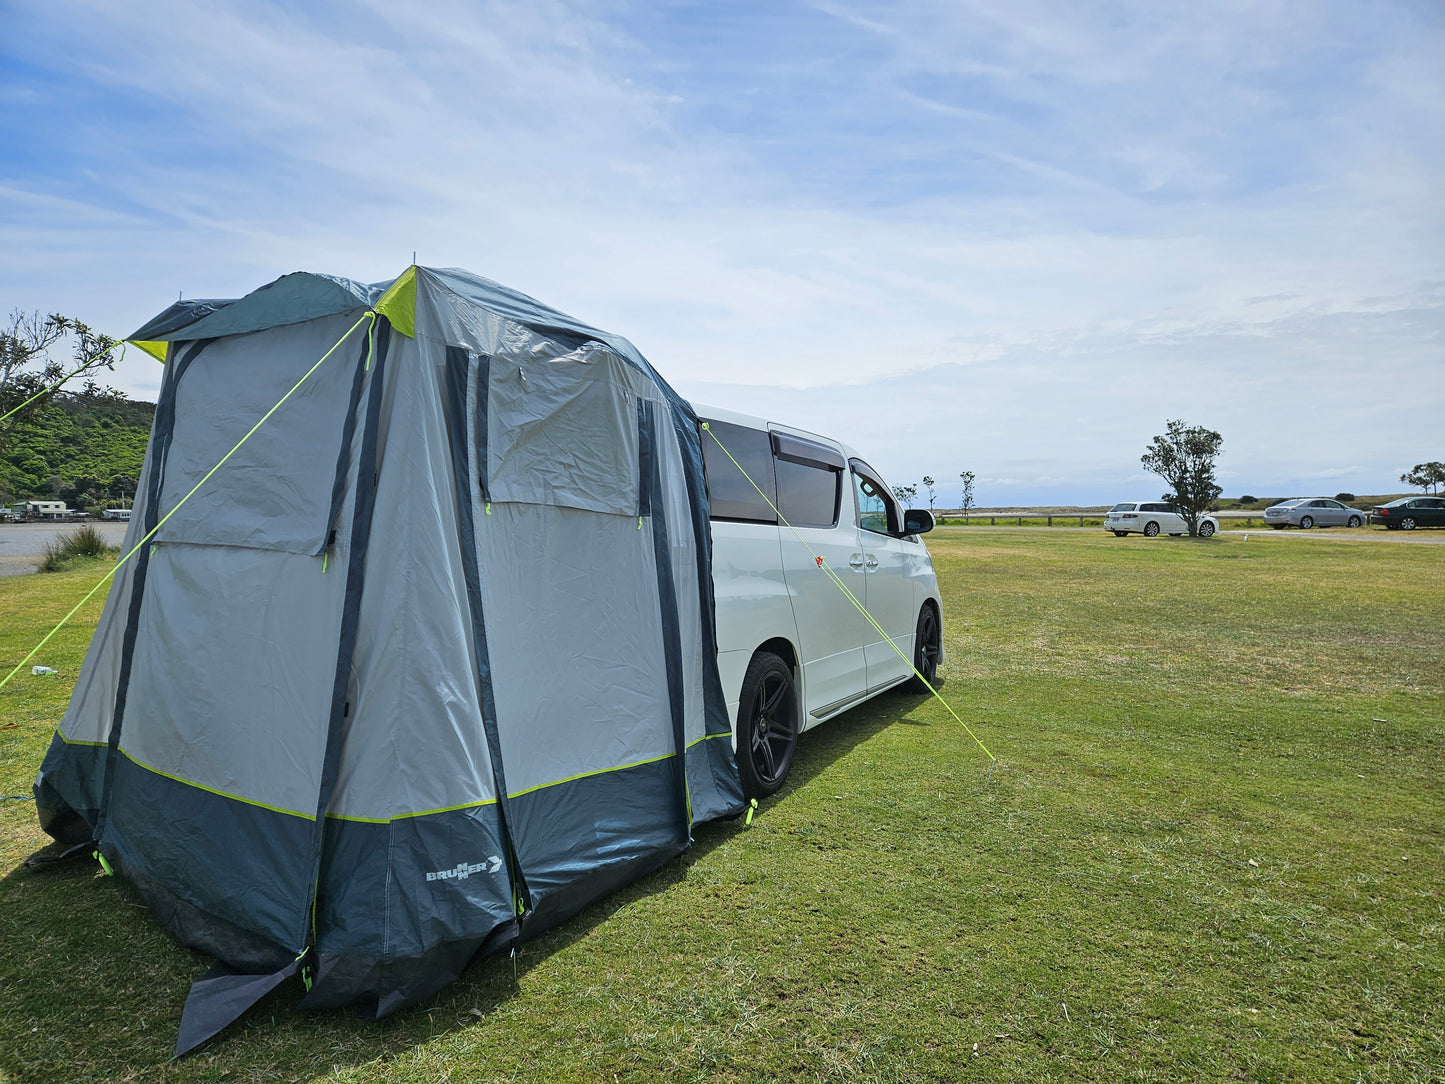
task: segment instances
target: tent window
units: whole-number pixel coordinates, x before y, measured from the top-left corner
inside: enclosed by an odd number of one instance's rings
[[[768,502],[777,500],[772,449],[768,432],[708,419],[709,429],[716,439],[704,432],[702,439],[711,519],[776,524],[776,516]],[[767,494],[766,500],[749,481],[748,476]]]

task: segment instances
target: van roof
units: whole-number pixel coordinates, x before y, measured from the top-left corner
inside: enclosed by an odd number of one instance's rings
[[[692,402],[693,410],[699,417],[766,431],[776,430],[813,440],[836,448],[847,459],[863,457],[847,444],[834,438],[782,423],[774,422],[761,417],[723,408]]]

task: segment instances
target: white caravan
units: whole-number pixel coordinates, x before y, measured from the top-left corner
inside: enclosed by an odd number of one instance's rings
[[[912,678],[914,667],[932,683],[942,652],[940,595],[930,556],[919,536],[934,527],[929,511],[900,509],[882,477],[843,443],[754,417],[702,406],[694,408],[709,427],[702,435],[710,505],[720,675],[734,727],[739,772],[749,797],[769,796],[781,787],[790,769],[798,733]],[[818,563],[820,559],[836,574],[907,657],[903,659]],[[781,524],[769,501],[791,527]]]

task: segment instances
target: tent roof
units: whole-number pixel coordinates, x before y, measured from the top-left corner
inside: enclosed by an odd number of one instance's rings
[[[180,341],[235,335],[313,319],[371,305],[381,297],[389,283],[370,286],[339,277],[307,272],[299,272],[283,276],[238,300],[177,302],[128,337],[128,341]]]
[[[556,333],[601,341],[658,381],[674,405],[690,415],[691,410],[659,376],[628,339],[592,327],[525,294],[468,271],[456,268],[426,268],[413,265],[393,280],[368,285],[337,276],[301,271],[285,275],[238,300],[177,301],[127,338],[143,346],[154,342],[157,356],[165,355],[160,343],[236,335],[309,320],[343,312],[383,305],[420,278],[463,301],[545,334]],[[397,328],[410,336],[408,327]]]
[[[224,299],[178,301],[127,337],[129,341],[180,341],[247,333],[376,305],[387,291],[404,277],[368,285],[342,277],[310,272],[295,272],[281,277],[238,300]],[[609,342],[616,339],[530,297],[471,272],[453,268],[417,268],[417,272],[428,277],[458,298],[529,327],[556,330]]]

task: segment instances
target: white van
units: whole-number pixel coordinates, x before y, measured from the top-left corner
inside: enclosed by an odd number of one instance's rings
[[[719,668],[734,728],[738,766],[746,793],[756,798],[776,793],[787,777],[799,733],[885,690],[914,679],[913,666],[932,683],[942,655],[940,594],[929,552],[919,537],[935,525],[928,510],[901,510],[881,476],[845,445],[831,439],[731,411],[695,407],[710,429],[702,433],[711,517]],[[819,558],[846,583],[861,604],[912,661],[911,668],[818,564]],[[723,447],[769,497],[765,500],[724,452]],[[769,499],[792,527],[781,525]]]

